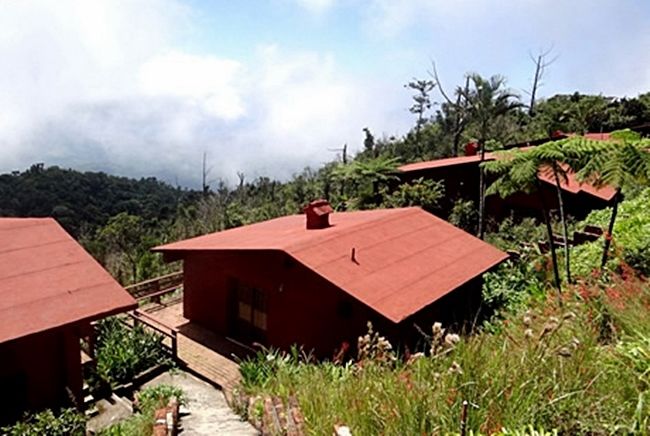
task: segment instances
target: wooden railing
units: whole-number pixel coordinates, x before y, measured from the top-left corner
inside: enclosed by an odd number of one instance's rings
[[[145,312],[138,309],[127,313],[133,321],[134,325],[140,324],[144,327],[150,329],[163,336],[162,345],[168,348],[173,359],[176,360],[178,348],[177,333],[177,329],[167,326]],[[169,344],[165,343],[165,338],[169,339]]]
[[[555,246],[562,247],[567,243],[571,246],[575,246],[594,241],[600,238],[603,234],[603,230],[599,227],[590,225],[586,225],[582,231],[574,231],[573,238],[566,241],[562,235],[553,234],[553,238]],[[547,241],[539,241],[538,246],[541,252],[544,253],[550,249],[549,245]]]
[[[182,287],[183,283],[183,272],[180,271],[137,283],[126,287],[125,289],[137,300],[150,299],[159,302],[161,297],[166,294],[171,293]]]

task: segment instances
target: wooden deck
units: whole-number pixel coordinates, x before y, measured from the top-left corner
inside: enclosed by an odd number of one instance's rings
[[[182,316],[182,301],[177,300],[164,304],[152,304],[145,306],[140,309],[157,322],[177,331],[177,360],[188,369],[223,389],[225,394],[229,396],[232,390],[240,381],[239,365],[234,360],[244,357],[250,353],[248,349],[224,337],[218,335],[211,331],[191,322]]]

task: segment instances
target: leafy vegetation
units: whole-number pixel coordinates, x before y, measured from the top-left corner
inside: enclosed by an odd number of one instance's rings
[[[97,326],[96,359],[96,375],[99,379],[95,383],[105,382],[112,386],[130,382],[137,375],[143,371],[158,365],[171,365],[172,361],[161,344],[161,337],[145,330],[141,325],[137,324],[132,328],[125,326],[117,316],[100,321]]]
[[[162,385],[146,388],[139,392],[136,397],[137,413],[124,421],[114,424],[100,432],[98,436],[148,436],[152,434],[154,422],[154,414],[156,410],[167,405],[172,397],[176,398],[180,404],[185,404],[186,400],[183,391],[179,388],[169,385]]]
[[[26,416],[23,420],[10,426],[6,427],[0,428],[0,434],[8,436],[41,436],[45,435],[52,436],[84,436],[86,433],[86,416],[74,409],[62,409],[57,415],[52,410],[47,410],[31,415]]]
[[[612,241],[614,246],[613,253],[608,262],[608,269],[612,271],[620,271],[622,266],[626,265],[646,276],[650,275],[650,189],[645,189],[632,198],[621,203],[619,209],[618,218],[615,223]],[[574,265],[576,272],[585,276],[595,269],[599,268],[602,251],[602,239],[574,248]],[[612,212],[608,209],[593,211],[583,222],[605,228]]]

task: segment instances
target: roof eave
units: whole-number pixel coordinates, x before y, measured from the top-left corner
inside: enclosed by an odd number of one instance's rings
[[[106,318],[133,310],[138,309],[138,303],[134,298],[132,303],[124,305],[94,314],[90,316],[77,319],[66,322],[48,326],[48,328],[32,331],[0,338],[0,344],[16,340],[24,339],[32,336],[49,332],[58,329],[79,324],[88,323]]]

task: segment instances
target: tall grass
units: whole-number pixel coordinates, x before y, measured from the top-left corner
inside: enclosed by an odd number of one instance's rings
[[[464,400],[468,402],[466,423],[469,430],[491,435],[509,428],[509,434],[530,434],[525,429],[541,428],[565,434],[647,433],[650,413],[648,386],[650,379],[650,290],[646,284],[634,278],[616,280],[608,285],[584,285],[568,290],[562,309],[556,305],[555,298],[534,302],[528,311],[507,317],[498,328],[463,338],[457,343],[442,340],[423,355],[415,355],[407,359],[362,359],[344,366],[328,362],[317,364],[287,358],[278,353],[269,353],[258,365],[274,365],[260,383],[247,378],[244,387],[250,395],[271,394],[286,399],[293,395],[299,400],[310,434],[330,435],[335,424],[345,424],[357,435],[392,434],[446,434],[459,432]]]

